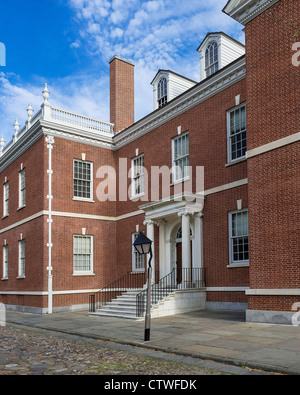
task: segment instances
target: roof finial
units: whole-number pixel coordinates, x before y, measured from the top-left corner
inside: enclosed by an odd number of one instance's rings
[[[45,87],[43,91],[42,90],[44,101],[44,102],[48,102],[49,94],[50,96],[50,91],[48,90],[47,83],[45,83]]]
[[[34,112],[34,111],[31,104],[30,103],[27,109],[28,119],[29,120],[31,120],[32,116]]]
[[[20,127],[20,123],[19,125],[18,120],[16,117],[16,120],[14,124],[14,128],[15,132],[13,136],[13,142],[15,143],[17,141],[17,137]]]
[[[5,141],[3,135],[2,136],[0,140],[0,158],[3,154],[3,150],[5,145]]]

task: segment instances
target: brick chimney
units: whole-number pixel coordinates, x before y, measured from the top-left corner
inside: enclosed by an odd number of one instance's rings
[[[114,130],[116,134],[134,123],[134,64],[130,61],[122,58],[118,56],[114,56],[110,61],[110,122],[115,125]]]

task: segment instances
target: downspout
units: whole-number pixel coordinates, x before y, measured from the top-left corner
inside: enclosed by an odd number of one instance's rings
[[[52,198],[53,200],[52,191],[52,176],[53,172],[52,167],[52,153],[54,141],[54,136],[46,136],[46,141],[49,152],[49,160],[47,173],[48,175],[48,193],[47,197],[48,201],[48,217],[47,221],[48,225],[48,241],[47,245],[48,249],[48,265],[47,269],[48,273],[48,314],[52,314],[53,310],[53,283],[52,268],[53,270],[52,263],[52,246],[53,248],[52,239],[52,221],[53,223],[52,214]]]

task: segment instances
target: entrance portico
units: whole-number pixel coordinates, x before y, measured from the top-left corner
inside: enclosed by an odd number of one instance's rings
[[[157,258],[154,253],[153,261],[153,273],[159,269],[159,277],[162,278],[181,266],[183,273],[185,269],[199,269],[203,267],[203,228],[202,224],[203,210],[203,198],[191,202],[183,195],[179,201],[174,198],[150,203],[140,207],[145,213],[145,220],[144,222],[147,226],[147,236],[152,240],[154,245],[159,245],[159,253]],[[155,226],[159,226],[159,235],[158,240],[155,240]],[[152,281],[155,282],[154,274]],[[191,271],[185,271],[191,273]]]

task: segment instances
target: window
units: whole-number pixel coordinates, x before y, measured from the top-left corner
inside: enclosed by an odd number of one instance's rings
[[[132,236],[132,269],[134,272],[141,271],[145,271],[145,255],[142,255],[138,253],[133,245],[139,235],[139,233],[133,233]]]
[[[8,245],[4,245],[6,246],[3,246],[3,279],[7,279],[8,277]]]
[[[248,210],[239,211],[233,212],[229,214],[229,222],[230,232],[229,230],[230,238],[230,264],[241,263],[249,263],[249,248],[248,225]]]
[[[20,240],[19,243],[19,264],[18,277],[20,278],[24,278],[25,276],[25,240]]]
[[[20,208],[24,207],[26,203],[25,194],[26,190],[25,187],[25,169],[24,169],[19,172],[19,208]]]
[[[228,112],[228,127],[227,125],[228,131],[228,163],[245,157],[247,149],[247,143],[246,120],[246,105],[244,104]]]
[[[92,163],[87,162],[78,160],[74,160],[74,198],[86,199],[91,200],[92,198]]]
[[[173,175],[173,181],[177,181],[182,180],[189,177],[189,133],[184,134],[179,136],[173,139],[173,170],[174,168]]]
[[[135,196],[139,195],[144,193],[144,155],[140,155],[132,160],[132,195]]]
[[[215,73],[219,69],[218,60],[218,46],[216,42],[214,41],[209,44],[206,49],[205,56],[205,63],[206,77],[208,77]]]
[[[93,236],[88,236],[74,235],[73,238],[73,269],[75,274],[93,274]]]
[[[7,182],[4,184],[3,191],[3,197],[4,195],[3,204],[3,215],[4,217],[9,215],[9,182]]]
[[[159,81],[158,86],[158,106],[159,108],[166,104],[167,102],[167,82],[166,78],[163,78]]]

